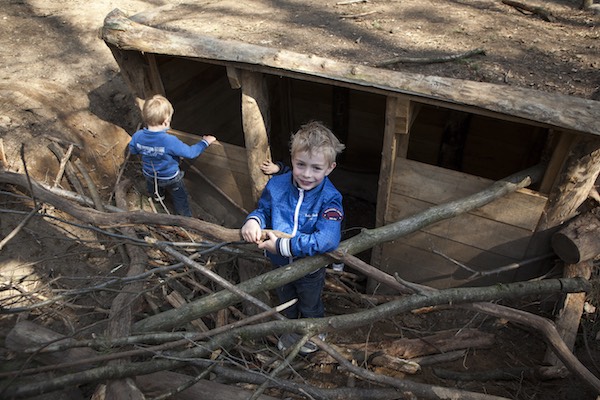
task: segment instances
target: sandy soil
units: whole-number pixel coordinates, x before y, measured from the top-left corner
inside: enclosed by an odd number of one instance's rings
[[[288,0],[284,2],[209,0],[194,5],[200,12],[198,19],[207,33],[218,37],[318,54],[369,65],[397,57],[438,57],[483,47],[486,54],[451,63],[412,64],[398,63],[387,66],[397,70],[518,86],[600,100],[600,16],[578,8],[579,1],[557,0],[532,2],[546,7],[556,17],[553,23],[517,10],[494,0],[455,0],[442,2],[430,0],[384,0],[342,5],[334,1]],[[47,148],[50,143],[73,144],[75,156],[81,158],[104,197],[109,198],[123,159],[124,149],[139,120],[134,104],[109,50],[97,36],[105,15],[117,7],[129,15],[173,3],[161,0],[54,0],[4,0],[0,9],[0,134],[9,171],[24,172],[22,152],[29,172],[38,180],[51,184],[58,168],[56,156]],[[119,258],[110,244],[93,241],[94,235],[57,222],[51,223],[34,219],[0,254],[0,275],[10,268],[23,276],[34,272],[49,279],[58,275],[84,277],[89,280],[65,282],[63,288],[87,284],[95,277],[107,274],[119,264]],[[544,347],[539,337],[529,332],[510,330],[491,321],[488,328],[505,334],[495,350],[485,356],[486,361],[468,365],[474,370],[503,366],[510,359],[540,360]],[[584,399],[593,397],[577,378],[549,382],[511,382],[492,389],[496,393],[513,399]],[[75,333],[82,326],[98,319],[100,315],[73,309],[59,309],[41,314],[31,313],[31,318],[66,333]],[[26,207],[10,196],[0,194],[0,208],[13,210],[0,213],[0,237],[6,236],[23,218]],[[594,339],[596,314],[584,316],[593,353],[581,344],[581,358],[591,365],[598,353]],[[83,300],[84,305],[110,307],[110,293],[101,293],[93,299]],[[17,319],[14,315],[0,315],[0,339]],[[420,329],[435,328],[435,323],[422,321],[414,325]],[[474,390],[485,386],[482,382],[462,385]],[[72,236],[90,243],[73,245]],[[525,347],[517,345],[525,340],[532,344]],[[1,355],[8,357],[9,353],[3,348]]]

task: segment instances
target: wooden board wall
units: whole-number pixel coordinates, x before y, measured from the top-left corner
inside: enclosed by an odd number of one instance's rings
[[[207,150],[194,160],[194,166],[199,170],[228,196],[247,211],[252,211],[256,205],[252,199],[250,181],[247,162],[246,148],[222,142],[218,142],[210,146]],[[170,130],[174,134],[187,144],[192,144],[202,139],[199,136],[179,131]]]
[[[489,271],[520,260],[524,257],[528,243],[546,203],[546,197],[525,189],[509,195],[472,212],[435,224],[413,234],[383,246],[381,268],[389,273],[398,272],[403,279],[440,288],[466,284],[470,273],[432,251],[440,252],[474,270]],[[385,216],[386,223],[399,220],[435,205],[462,198],[486,188],[493,182],[483,178],[414,161],[398,158],[396,162],[390,199]],[[493,275],[486,278],[487,283],[510,280],[512,274]]]

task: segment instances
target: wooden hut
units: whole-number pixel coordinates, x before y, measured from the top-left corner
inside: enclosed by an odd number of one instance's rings
[[[216,134],[223,146],[212,146],[192,166],[200,175],[187,175],[200,203],[208,190],[216,191],[225,225],[237,226],[245,212],[252,209],[267,179],[257,167],[265,157],[287,161],[289,134],[309,120],[320,120],[329,125],[347,147],[331,177],[344,196],[347,219],[346,228],[382,226],[425,209],[478,192],[499,179],[539,163],[545,163],[543,180],[479,209],[439,223],[360,255],[383,271],[399,273],[402,278],[438,288],[481,283],[469,280],[469,273],[457,263],[482,272],[513,265],[507,272],[486,276],[485,283],[508,281],[538,274],[540,265],[531,261],[545,259],[551,253],[549,233],[577,213],[599,174],[600,104],[590,100],[501,85],[398,72],[343,61],[195,33],[189,25],[175,25],[169,13],[145,13],[129,18],[117,9],[107,16],[101,33],[132,92],[140,100],[158,92],[170,98],[176,110],[172,125],[183,140],[197,140],[197,135],[208,133]]]

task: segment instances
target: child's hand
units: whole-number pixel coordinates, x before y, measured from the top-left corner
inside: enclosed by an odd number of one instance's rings
[[[265,232],[267,233],[268,239],[258,244],[258,248],[261,249],[265,250],[271,253],[275,254],[277,253],[276,246],[277,236],[270,231]]]
[[[250,219],[241,227],[241,234],[244,240],[251,243],[259,243],[261,239],[262,234],[262,230],[258,222],[254,219]]]
[[[270,160],[266,160],[261,164],[260,168],[263,173],[267,175],[272,175],[278,173],[280,170],[279,166],[275,164],[271,161]]]
[[[210,145],[217,140],[215,136],[211,135],[204,135],[203,138],[204,141],[205,139],[208,143]]]

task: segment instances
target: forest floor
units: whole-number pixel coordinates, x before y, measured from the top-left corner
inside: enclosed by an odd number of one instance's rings
[[[486,53],[449,63],[391,63],[385,67],[395,70],[516,86],[600,101],[600,15],[579,8],[580,0],[531,1],[527,4],[540,5],[553,14],[551,22],[495,0],[372,0],[350,4],[319,0],[253,1],[208,0],[194,3],[208,35],[325,56],[359,64],[373,65],[398,57],[432,59],[482,48]],[[139,124],[139,114],[109,49],[98,36],[105,16],[116,7],[131,15],[174,3],[166,0],[55,0],[4,0],[0,9],[0,137],[8,171],[23,173],[26,169],[34,179],[51,185],[59,165],[48,144],[74,145],[74,157],[80,157],[105,200],[110,198],[122,166],[128,138]],[[37,276],[45,286],[59,279],[61,289],[86,287],[111,274],[120,263],[119,255],[110,241],[99,241],[95,234],[57,220],[34,219],[0,250],[0,273],[3,281],[12,281],[8,273],[26,277]],[[497,334],[493,348],[474,350],[458,362],[450,363],[443,368],[476,371],[540,364],[546,348],[539,334],[493,318],[463,312],[404,316],[350,332],[336,332],[327,339],[340,342],[374,340],[469,326]],[[74,306],[48,307],[19,314],[0,313],[0,357],[7,361],[14,355],[1,344],[18,319],[27,318],[66,334],[89,332],[81,329],[96,322],[96,334],[106,327],[99,324],[114,295],[109,290],[72,301]],[[595,399],[595,395],[576,377],[541,382],[528,380],[451,382],[437,377],[427,368],[416,379],[429,383],[500,395],[512,399]],[[600,345],[596,339],[598,312],[584,313],[575,353],[593,373],[599,375]],[[22,220],[32,205],[7,193],[13,190],[5,185],[0,188],[0,238],[6,237]],[[340,373],[312,367],[303,371],[306,381],[332,385],[341,381]],[[340,298],[330,294],[324,298],[331,312],[341,312]],[[539,298],[531,303],[518,305],[538,313],[543,312]],[[55,212],[56,216],[68,218],[65,213]]]

